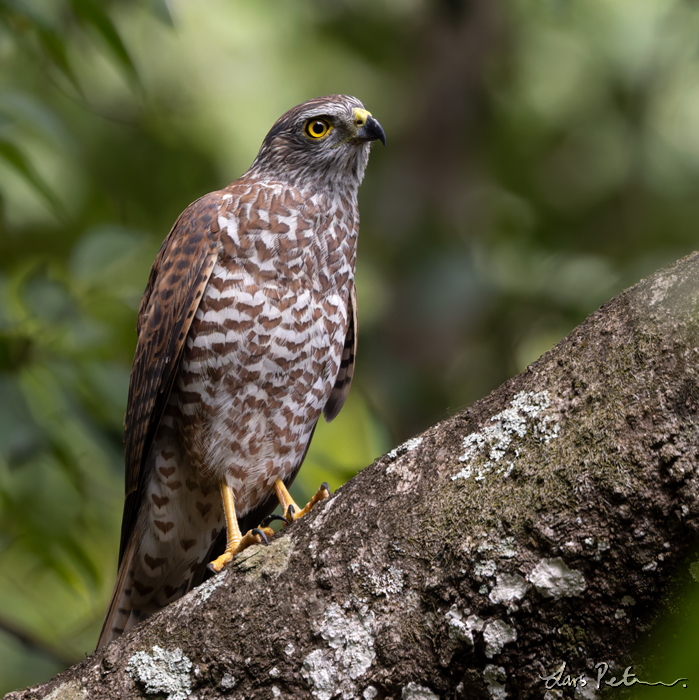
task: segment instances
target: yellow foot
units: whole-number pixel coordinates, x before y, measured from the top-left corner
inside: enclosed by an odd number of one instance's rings
[[[327,499],[330,495],[330,490],[327,483],[323,482],[316,493],[303,509],[299,508],[292,498],[282,480],[278,478],[275,483],[275,492],[280,503],[284,519],[287,525],[307,514],[318,502]]]
[[[258,527],[247,532],[244,536],[240,537],[239,541],[227,544],[225,551],[216,559],[208,564],[208,568],[215,573],[219,573],[235,556],[248,547],[255,544],[268,544],[268,538],[275,534],[271,528],[267,527]]]
[[[273,530],[265,526],[276,516],[271,516],[264,520],[260,527],[255,528],[249,531],[243,536],[240,531],[236,515],[233,495],[225,480],[221,480],[220,486],[227,532],[227,542],[225,550],[218,558],[208,564],[208,568],[215,573],[219,573],[235,556],[249,546],[268,542],[267,538],[275,534]],[[312,498],[303,509],[299,509],[289,493],[282,480],[278,478],[275,483],[274,488],[283,512],[282,518],[286,526],[305,515],[320,501],[327,499],[330,495],[330,490],[328,484],[324,482]]]
[[[275,532],[269,527],[260,527],[250,530],[243,536],[240,531],[236,514],[233,493],[223,478],[219,485],[223,504],[224,514],[227,531],[227,541],[224,553],[208,564],[208,568],[215,573],[219,573],[236,555],[246,548],[254,544],[267,543],[267,538],[272,536]]]

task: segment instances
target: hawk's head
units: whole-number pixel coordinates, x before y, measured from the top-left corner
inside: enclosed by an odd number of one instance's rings
[[[309,100],[287,111],[274,125],[267,135],[249,172],[258,177],[285,181],[299,187],[356,189],[362,180],[368,157],[371,142],[377,140],[385,144],[385,134],[380,124],[364,107],[360,101],[351,96],[335,95]]]

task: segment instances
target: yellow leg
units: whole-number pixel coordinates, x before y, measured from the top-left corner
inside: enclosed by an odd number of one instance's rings
[[[232,560],[234,556],[249,546],[262,543],[265,539],[261,533],[265,536],[271,536],[275,532],[270,528],[257,528],[249,531],[243,536],[238,525],[233,494],[225,479],[221,479],[219,486],[222,497],[227,533],[226,551],[215,560],[209,563],[209,568],[216,573],[220,572],[224,566]]]
[[[329,497],[330,493],[328,485],[324,482],[312,498],[303,509],[300,509],[294,501],[282,480],[279,477],[274,483],[275,492],[281,506],[283,516],[289,524],[294,521],[307,514],[313,507],[316,503]]]

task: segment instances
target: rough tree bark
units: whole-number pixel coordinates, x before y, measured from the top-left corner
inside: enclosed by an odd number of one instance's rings
[[[587,686],[557,688],[553,697],[595,697],[598,662],[616,664],[619,677],[632,644],[647,630],[670,583],[688,574],[687,559],[696,543],[699,518],[699,254],[693,254],[614,298],[528,369],[467,410],[435,426],[374,462],[304,519],[264,547],[250,548],[222,573],[113,644],[44,685],[6,696],[15,700],[41,698],[268,698],[465,698],[544,697],[543,676],[549,676],[565,662],[570,678],[587,674]]]

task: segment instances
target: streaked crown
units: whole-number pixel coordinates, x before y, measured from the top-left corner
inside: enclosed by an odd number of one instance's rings
[[[333,95],[309,100],[291,109],[279,118],[265,138],[258,154],[248,174],[262,179],[279,180],[302,188],[357,189],[362,179],[368,159],[371,142],[379,139],[385,145],[385,135],[379,123],[356,97],[344,95]]]

